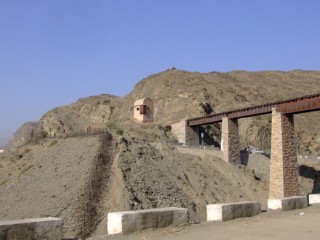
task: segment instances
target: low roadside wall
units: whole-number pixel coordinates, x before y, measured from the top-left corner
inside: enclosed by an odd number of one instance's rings
[[[287,197],[279,199],[268,199],[268,209],[275,210],[289,211],[290,210],[299,209],[308,207],[308,201],[306,196],[294,196],[290,197]]]
[[[161,228],[166,227],[170,225],[179,225],[188,222],[187,212],[187,208],[179,208],[172,207],[168,208],[151,209],[132,211],[114,212],[108,213],[108,234],[127,234],[149,228]]]
[[[251,201],[247,202],[228,203],[218,204],[213,204],[207,205],[207,221],[224,221],[231,220],[236,218],[249,217],[257,215],[261,213],[261,203],[256,201]]]
[[[0,240],[15,240],[19,239],[28,240],[42,240],[46,239],[51,240],[59,240],[63,239],[63,222],[61,218],[57,218],[47,217],[49,218],[44,218],[26,219],[20,220],[0,221]]]

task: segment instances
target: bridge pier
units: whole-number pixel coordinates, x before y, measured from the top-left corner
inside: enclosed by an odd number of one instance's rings
[[[227,117],[223,117],[222,120],[222,125],[221,129],[222,133],[221,142],[221,149],[223,152],[223,157],[224,161],[231,163],[237,164],[241,164],[240,157],[240,147],[238,129],[238,119],[232,119]]]
[[[199,138],[199,127],[197,126],[192,127],[188,126],[188,121],[184,119],[178,122],[174,123],[171,124],[172,131],[177,138],[178,138],[178,142],[181,143],[189,145],[198,145],[200,141]]]
[[[296,148],[294,138],[294,122],[292,114],[284,114],[279,112],[274,108],[272,110],[272,125],[271,148],[270,174],[269,193],[269,199],[281,198],[300,195],[299,182],[299,176],[296,152]]]

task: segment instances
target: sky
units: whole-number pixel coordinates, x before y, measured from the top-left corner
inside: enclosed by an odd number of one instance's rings
[[[320,70],[320,1],[316,0],[131,0],[0,0],[0,138],[9,137],[25,122],[39,120],[46,112],[55,107],[70,104],[79,98],[106,93],[121,96],[128,94],[139,81],[148,76],[173,67],[188,71],[209,72],[214,71],[225,72],[236,70],[258,71],[263,70],[278,70],[287,71],[295,69],[312,70]]]

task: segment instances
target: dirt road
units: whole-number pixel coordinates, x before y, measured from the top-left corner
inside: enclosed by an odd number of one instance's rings
[[[243,240],[263,240],[304,239],[312,240],[315,239],[319,239],[320,235],[319,220],[320,222],[320,204],[309,207],[305,209],[301,209],[292,211],[282,212],[275,211],[271,212],[265,212],[255,217],[239,219],[225,222],[209,222],[183,227],[175,227],[158,230],[148,230],[126,236],[107,236],[94,238],[94,240],[101,240],[106,239],[118,240],[122,239],[131,240],[136,240],[140,239],[147,240],[155,239],[182,240],[207,240],[211,239],[226,240],[232,239]]]

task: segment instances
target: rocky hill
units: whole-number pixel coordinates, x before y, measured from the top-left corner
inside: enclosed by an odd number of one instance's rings
[[[288,72],[271,71],[257,72],[234,71],[227,73],[212,72],[208,73],[189,72],[173,69],[168,70],[145,78],[136,85],[131,93],[124,97],[118,97],[110,95],[101,95],[80,99],[76,102],[66,106],[56,108],[48,112],[41,118],[36,131],[25,132],[24,137],[19,134],[14,141],[16,146],[22,145],[32,137],[40,138],[46,136],[61,136],[76,133],[85,132],[90,128],[103,128],[118,125],[124,125],[123,128],[132,127],[132,120],[133,102],[138,99],[151,96],[155,103],[155,123],[165,126],[185,118],[194,117],[251,106],[308,95],[320,93],[320,72],[314,71],[303,71],[299,70]],[[313,130],[320,127],[319,112],[295,115],[295,121],[299,154],[315,154],[320,153],[320,133]],[[267,151],[270,149],[270,116],[259,116],[240,120],[240,132],[242,147],[252,145]],[[219,135],[219,129],[211,133]]]
[[[251,157],[242,166],[233,166],[221,161],[219,149],[182,148],[174,143],[176,139],[170,130],[170,124],[188,118],[312,94],[320,93],[320,72],[306,71],[277,72],[273,71],[257,72],[236,71],[227,73],[199,73],[171,69],[148,77],[139,82],[127,96],[121,97],[102,95],[83,98],[72,104],[56,108],[48,112],[36,123],[27,124],[15,133],[11,151],[0,154],[0,207],[0,216],[4,219],[50,216],[64,217],[66,236],[85,236],[105,233],[106,212],[113,211],[173,206],[189,208],[189,222],[203,221],[205,217],[205,205],[208,203],[243,200],[261,200],[265,208],[268,195],[268,165],[269,159],[261,155]],[[295,116],[298,152],[310,155],[320,154],[320,114],[316,112]],[[242,147],[252,145],[268,151],[270,147],[270,115],[240,120],[240,136]],[[155,122],[142,125],[133,121],[133,101],[145,97],[153,98],[155,105]],[[301,190],[302,194],[319,191],[318,169],[306,167],[301,175]],[[218,124],[208,130],[219,138],[220,130]]]

